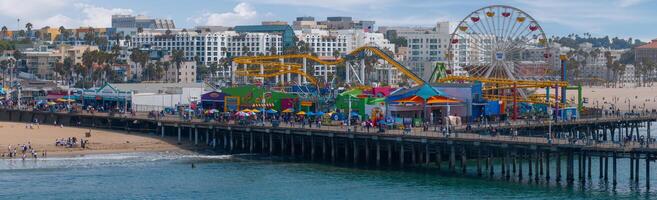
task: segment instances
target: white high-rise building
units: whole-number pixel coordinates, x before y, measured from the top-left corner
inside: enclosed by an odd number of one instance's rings
[[[371,46],[392,52],[395,52],[395,45],[391,43],[380,33],[373,33],[358,29],[334,30],[308,29],[296,31],[297,38],[307,44],[311,51],[321,58],[326,60],[331,59],[336,59],[343,54],[347,54],[360,47],[367,46]],[[382,63],[375,66],[376,71],[367,72],[367,77],[381,77],[380,74],[385,74],[379,71],[384,71],[387,73],[392,73],[395,75],[387,76],[392,83],[396,83],[399,76],[397,75],[398,71],[395,69],[387,70],[392,67],[389,65],[383,65]],[[315,76],[328,82],[329,77],[336,73],[335,66],[313,65]]]
[[[216,32],[200,34],[196,32],[182,32],[172,33],[168,35],[160,32],[145,32],[138,34],[132,38],[131,48],[147,46],[163,49],[168,51],[177,50],[183,50],[187,60],[193,60],[198,59],[198,61],[207,65],[220,62],[222,58],[250,55],[269,55],[273,53],[278,54],[282,52],[282,38],[280,35],[264,33],[239,33],[232,31],[226,31],[222,32]]]
[[[407,55],[401,55],[406,59],[401,62],[417,75],[426,80],[430,78],[431,74],[434,70],[436,62],[446,62],[447,49],[449,45],[450,32],[449,27],[449,22],[438,22],[435,27],[382,27],[378,30],[384,31],[388,34],[394,34],[396,37],[403,38],[407,41],[407,45],[408,51],[401,52]]]
[[[394,44],[392,44],[380,33],[372,33],[354,29],[352,30],[332,30],[334,31],[315,29],[305,29],[300,31],[296,31],[297,38],[307,44],[314,53],[321,57],[335,57],[334,52],[337,52],[341,54],[345,54],[363,46],[374,46],[394,52],[395,48]]]

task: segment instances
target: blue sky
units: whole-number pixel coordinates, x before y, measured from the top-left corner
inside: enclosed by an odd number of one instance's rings
[[[95,27],[110,26],[110,14],[142,14],[154,17],[174,19],[178,27],[192,27],[196,25],[217,25],[256,24],[263,20],[272,20],[293,21],[296,16],[314,16],[318,19],[323,19],[327,16],[352,16],[356,19],[376,20],[377,25],[394,25],[429,26],[438,21],[458,22],[471,12],[481,7],[497,4],[509,5],[522,9],[537,19],[548,35],[562,35],[588,32],[596,36],[607,35],[625,38],[631,37],[646,40],[657,38],[657,0],[512,0],[504,1],[498,0],[486,1],[464,0],[156,0],[0,0],[0,24],[13,29],[17,26],[16,19],[20,17],[22,25],[28,21],[33,23],[35,27],[63,25],[67,27],[86,26],[90,25]]]

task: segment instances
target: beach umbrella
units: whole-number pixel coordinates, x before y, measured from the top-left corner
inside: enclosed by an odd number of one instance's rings
[[[303,115],[307,114],[303,111],[301,111],[295,114],[299,115]]]
[[[310,111],[305,114],[309,116],[313,116],[316,114],[314,112]]]
[[[273,109],[268,109],[270,110],[265,111],[270,114],[274,114],[278,112],[279,111],[277,111]]]
[[[76,102],[74,101],[76,100],[72,99],[59,98],[55,100],[58,102],[65,102],[63,103],[72,102]]]
[[[351,114],[353,118],[355,116],[356,117],[360,116],[358,112],[352,112]]]
[[[188,108],[188,109],[183,110],[186,112],[193,112],[194,110]]]
[[[324,112],[320,111],[316,112],[318,113],[314,113],[319,116],[326,114]]]
[[[257,113],[262,112],[260,110],[256,109],[252,109],[251,112]]]
[[[245,109],[240,112],[248,113],[253,111],[249,109]]]
[[[49,105],[55,105],[56,103],[57,102],[53,102],[51,101],[46,103]]]
[[[286,113],[290,113],[294,112],[294,109],[290,108],[284,110],[281,112]]]

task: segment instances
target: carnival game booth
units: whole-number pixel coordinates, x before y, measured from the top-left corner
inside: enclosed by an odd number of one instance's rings
[[[362,90],[358,89],[352,89],[344,92],[340,94],[336,97],[336,109],[341,113],[349,113],[352,118],[355,117],[361,120],[371,120],[377,122],[384,119],[385,113],[386,113],[385,98],[373,97]]]
[[[225,93],[214,91],[212,91],[201,95],[201,104],[202,108],[206,110],[210,110],[215,109],[223,112],[224,108],[225,98],[228,95]]]
[[[250,85],[245,86],[231,87],[221,88],[222,92],[225,93],[224,100],[224,107],[225,111],[237,111],[245,109],[273,109],[279,111],[289,108],[297,108],[298,111],[298,95],[275,91],[269,91],[261,87]]]
[[[128,110],[132,108],[132,101],[133,91],[122,91],[115,88],[108,83],[107,83],[102,86],[98,88],[87,89],[82,91],[80,103],[85,107],[91,106],[97,109],[101,108],[104,110],[116,109],[121,110]]]
[[[399,90],[392,94],[385,100],[388,105],[388,113],[394,124],[407,126],[411,124],[414,126],[421,126],[422,123],[429,122],[433,124],[441,124],[450,118],[461,117],[466,116],[462,109],[454,109],[452,108],[465,107],[463,101],[450,96],[444,92],[435,89],[427,84],[418,86],[412,88]],[[460,120],[449,120],[459,122]]]

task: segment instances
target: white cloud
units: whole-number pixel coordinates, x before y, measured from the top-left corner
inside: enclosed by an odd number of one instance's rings
[[[85,18],[78,21],[81,26],[104,27],[111,27],[111,15],[116,14],[132,14],[133,10],[129,9],[117,8],[106,8],[82,3],[79,3],[74,6],[79,9],[85,16]]]
[[[244,1],[261,4],[271,4],[291,6],[302,6],[317,7],[335,10],[339,10],[344,11],[357,9],[363,11],[364,6],[369,9],[377,9],[383,6],[388,5],[394,2],[398,2],[400,0],[244,0]]]
[[[190,18],[189,20],[197,24],[211,25],[224,26],[231,26],[243,24],[254,23],[258,15],[257,11],[249,4],[243,2],[238,4],[234,7],[232,11],[228,12],[220,13],[211,13],[207,12],[198,17]]]
[[[0,15],[2,15],[17,18],[23,18],[27,20],[33,17],[40,17],[51,14],[53,11],[64,8],[71,3],[77,0],[22,0],[18,1],[4,0],[0,0]]]
[[[47,18],[43,20],[38,20],[33,23],[39,27],[44,26],[46,26],[57,27],[62,26],[70,28],[76,26],[77,22],[73,19],[69,17],[59,14],[55,15]]]
[[[21,29],[24,23],[30,22],[37,28],[48,26],[55,27],[64,26],[68,28],[82,26],[105,27],[111,26],[111,14],[130,14],[134,13],[132,9],[114,8],[107,8],[79,2],[82,0],[22,0],[18,1],[6,0],[0,0],[0,22],[6,24],[15,24],[17,18],[21,20]]]

